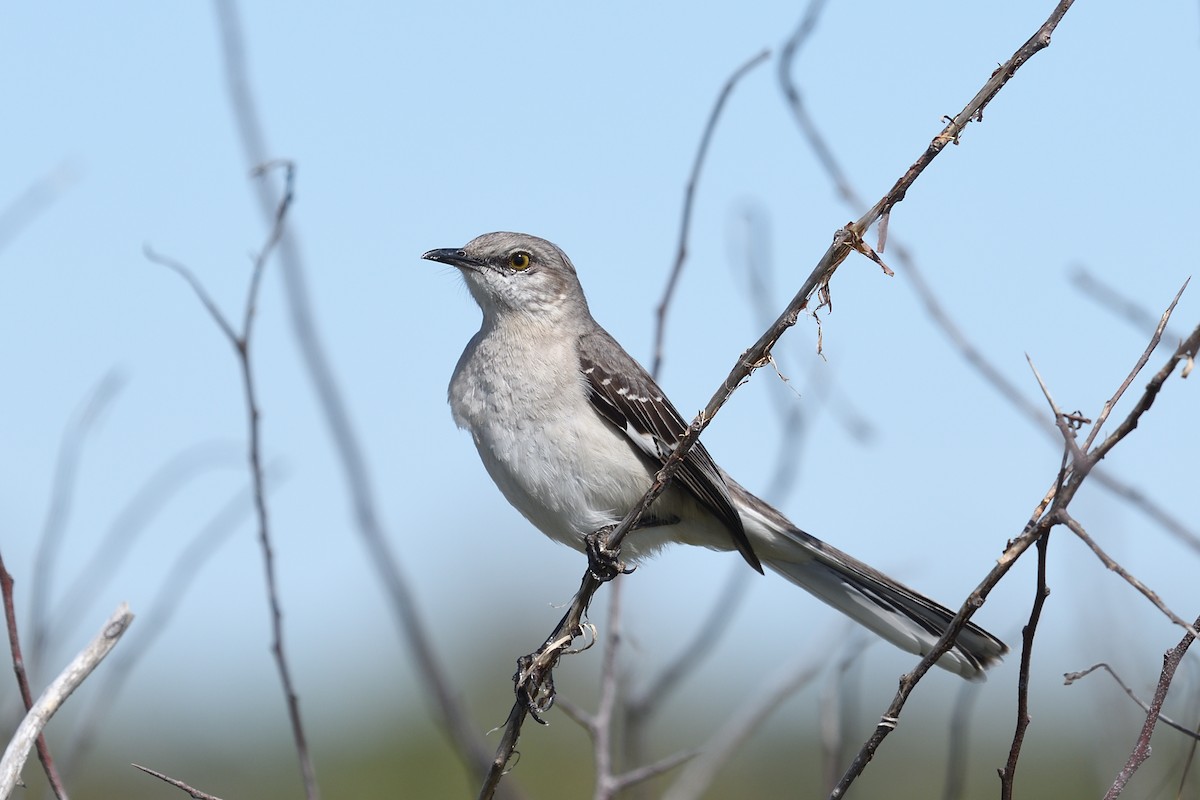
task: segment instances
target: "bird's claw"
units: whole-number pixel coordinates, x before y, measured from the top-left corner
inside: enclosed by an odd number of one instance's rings
[[[613,550],[608,547],[608,536],[616,526],[610,525],[587,534],[585,538],[586,551],[589,563],[589,570],[594,579],[602,583],[610,581],[622,574],[631,574],[636,568],[628,565],[619,558],[620,552],[619,548]]]

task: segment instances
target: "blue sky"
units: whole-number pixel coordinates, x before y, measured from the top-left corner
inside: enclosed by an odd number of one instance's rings
[[[445,406],[445,383],[479,316],[454,271],[418,257],[493,229],[523,230],[557,241],[574,259],[596,315],[636,357],[649,361],[654,310],[674,255],[684,187],[704,122],[725,77],[764,46],[774,55],[737,87],[716,132],[697,194],[687,267],[671,314],[662,384],[686,416],[697,411],[766,322],[753,308],[742,261],[747,213],[758,220],[752,244],[773,266],[768,306],[781,310],[841,225],[850,218],[798,132],[778,89],[775,55],[801,15],[794,4],[565,6],[561,4],[256,4],[242,9],[250,73],[272,155],[297,163],[296,202],[289,220],[303,248],[321,333],[363,442],[389,537],[448,658],[456,680],[492,668],[501,714],[511,661],[555,621],[582,573],[581,557],[542,538],[502,501]],[[51,201],[0,250],[0,364],[6,377],[0,416],[0,546],[26,606],[61,433],[98,382],[114,370],[123,383],[84,447],[53,592],[63,593],[123,506],[166,462],[198,444],[223,443],[217,458],[165,504],[87,610],[60,631],[59,664],[123,600],[146,613],[165,574],[209,516],[243,487],[244,408],[233,355],[185,284],[141,255],[144,244],[189,264],[226,311],[239,315],[251,257],[265,238],[227,102],[213,9],[204,3],[13,5],[0,12],[3,125],[0,204],[53,175]],[[1152,9],[1081,3],[961,140],[934,163],[891,217],[890,235],[910,248],[949,312],[1000,371],[1038,401],[1025,356],[1032,357],[1061,406],[1095,415],[1141,352],[1148,338],[1074,290],[1069,275],[1080,264],[1157,315],[1195,268],[1199,37],[1195,3],[1162,3]],[[955,606],[979,581],[1051,483],[1061,452],[981,382],[923,312],[902,269],[891,279],[865,260],[851,258],[836,275],[818,360],[815,324],[803,318],[776,351],[790,385],[761,370],[705,433],[713,456],[747,487],[766,489],[778,458],[778,407],[798,406],[811,426],[794,455],[799,480],[779,504],[802,527]],[[274,266],[264,284],[254,352],[267,456],[287,473],[270,499],[289,641],[304,699],[315,715],[339,713],[323,690],[355,679],[388,681],[385,714],[420,710],[419,687],[355,532],[336,460],[291,336]],[[859,192],[874,202],[1051,10],[1048,1],[1002,4],[831,3],[794,71],[814,114]],[[261,700],[264,718],[282,713],[270,663],[260,560],[248,518],[200,565],[170,629],[141,662],[124,714],[142,697],[162,697],[188,719],[221,718],[217,696],[242,692]],[[1123,652],[1134,675],[1148,676],[1179,633],[1065,533],[1055,538],[1038,685],[1071,707],[1059,674]],[[1141,427],[1104,464],[1195,530],[1195,383],[1172,380]],[[1197,613],[1196,556],[1136,511],[1092,486],[1074,507],[1092,534],[1186,618]],[[706,669],[712,680],[751,647],[764,661],[787,660],[827,639],[840,622],[795,588],[774,577],[756,579],[731,637]],[[677,549],[642,567],[629,583],[642,656],[665,659],[651,632],[705,606],[739,558]],[[1033,591],[1031,563],[1019,566],[976,619],[1016,645]],[[884,698],[909,659],[876,646],[869,652]],[[1200,319],[1196,287],[1181,300],[1172,327],[1188,332]],[[847,413],[868,419],[874,435],[862,442],[842,423]],[[988,689],[1009,696],[1016,659],[1011,657]]]

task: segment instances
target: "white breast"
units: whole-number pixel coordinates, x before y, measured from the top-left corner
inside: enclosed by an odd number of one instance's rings
[[[501,328],[482,329],[464,351],[449,386],[450,405],[457,425],[471,432],[484,465],[509,502],[547,536],[581,550],[583,535],[619,520],[650,486],[650,474],[630,443],[593,410],[588,399],[586,381],[579,371],[574,341],[549,336],[509,335]],[[595,464],[606,464],[607,469],[597,470]]]

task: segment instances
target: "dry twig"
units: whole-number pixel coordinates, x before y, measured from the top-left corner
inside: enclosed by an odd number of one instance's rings
[[[284,161],[268,161],[256,167],[251,174],[262,179],[268,170],[278,167],[285,171],[284,190],[277,203],[266,242],[254,259],[239,330],[235,328],[191,270],[179,261],[157,254],[147,246],[144,251],[147,259],[176,273],[188,284],[235,352],[240,371],[248,424],[248,450],[259,543],[263,558],[272,633],[271,649],[281,681],[306,795],[311,800],[319,798],[319,788],[300,712],[299,700],[285,651],[282,613],[268,513],[262,455],[260,416],[255,378],[250,357],[259,290],[267,261],[283,236],[285,220],[294,198],[294,164]]]
[[[196,800],[222,800],[215,796],[194,788],[182,781],[170,777],[164,774],[146,767],[136,764],[130,764],[137,769],[142,771],[180,789]]]
[[[22,720],[0,760],[0,800],[6,800],[12,793],[31,748],[49,720],[114,647],[134,618],[127,605],[122,603],[96,636],[75,658],[44,691]]]
[[[14,598],[14,581],[4,564],[2,556],[0,556],[0,587],[14,673],[25,711],[28,713],[32,708],[34,702],[21,648]],[[49,783],[56,797],[63,800],[68,796],[44,736],[39,730],[36,739],[36,746],[40,762]]]
[[[1192,633],[1187,633],[1176,646],[1164,654],[1162,671],[1142,729],[1127,761],[1104,796],[1104,800],[1115,800],[1141,765],[1150,755],[1150,741],[1158,720],[1175,672],[1195,638]],[[1200,628],[1200,616],[1193,623],[1193,628]]]
[[[1095,664],[1081,671],[1064,674],[1064,685],[1070,685],[1097,670],[1103,670],[1108,673],[1129,698],[1135,702],[1143,711],[1149,713],[1151,709],[1150,705],[1137,696],[1133,691],[1112,668],[1109,664],[1103,662]],[[1175,721],[1166,715],[1159,712],[1158,719],[1165,724],[1179,732],[1193,739],[1200,740],[1200,733]]]

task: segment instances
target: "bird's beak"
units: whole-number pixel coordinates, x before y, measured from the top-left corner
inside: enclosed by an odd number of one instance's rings
[[[428,251],[422,255],[422,259],[448,264],[456,267],[474,269],[480,267],[480,262],[476,259],[469,257],[462,248],[442,248]]]

